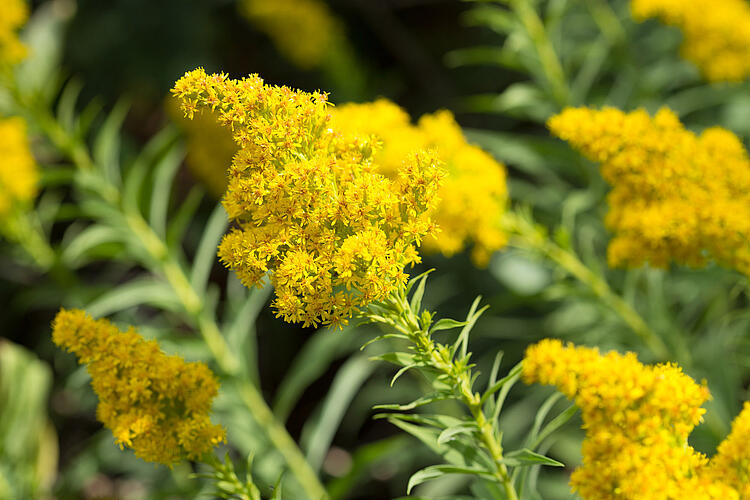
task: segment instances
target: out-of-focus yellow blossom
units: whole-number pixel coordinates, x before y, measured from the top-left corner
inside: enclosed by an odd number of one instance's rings
[[[478,147],[468,143],[450,111],[442,111],[422,116],[417,125],[412,125],[409,115],[400,107],[385,98],[372,103],[338,105],[332,112],[334,127],[355,137],[372,135],[382,142],[382,149],[376,153],[375,160],[384,175],[392,177],[414,149],[434,149],[446,167],[447,175],[439,192],[440,201],[433,215],[440,229],[439,233],[425,239],[422,250],[440,252],[449,257],[472,243],[472,258],[477,265],[485,266],[493,252],[505,245],[506,237],[500,226],[507,200],[507,192],[504,166]]]
[[[13,117],[5,119],[0,119],[0,219],[6,218],[14,208],[22,207],[29,204],[37,195],[39,175],[37,165],[31,152],[27,132],[26,123],[22,118]]]
[[[342,29],[338,21],[325,3],[320,0],[243,0],[240,5],[241,10],[245,16],[253,22],[258,29],[266,33],[273,41],[280,53],[300,68],[312,68],[318,66],[324,59],[334,43],[339,39],[343,39]]]
[[[194,460],[199,458],[225,439],[225,429],[211,423],[209,415],[212,401],[218,391],[217,379],[205,364],[197,362],[185,362],[181,357],[163,353],[156,342],[143,339],[132,327],[124,333],[106,319],[94,320],[81,310],[60,310],[53,323],[53,342],[76,355],[80,363],[85,363],[92,380],[92,386],[99,398],[96,417],[112,431],[118,445],[131,447],[137,456],[147,461],[172,465],[184,459]]]
[[[570,108],[551,118],[547,124],[553,133],[569,143],[591,160],[600,163],[603,176],[613,187],[608,199],[610,208],[605,224],[616,233],[608,248],[609,263],[614,266],[638,266],[647,262],[655,267],[667,267],[671,261],[695,267],[704,266],[709,259],[750,275],[750,160],[739,139],[729,131],[719,128],[706,129],[700,136],[685,129],[674,113],[664,108],[652,118],[643,110],[627,113],[611,108],[596,110],[584,108]]]
[[[27,5],[25,0],[3,0],[2,8],[0,8],[0,66],[5,65],[11,65],[19,62],[26,56],[27,50],[18,38],[17,31],[26,23],[29,14]]]
[[[682,48],[683,56],[698,66],[709,81],[742,81],[750,75],[750,4],[745,0],[631,0],[631,9],[633,16],[639,20],[655,17],[661,20],[666,24],[678,27],[683,31],[684,39]]]
[[[713,474],[707,458],[687,444],[688,434],[701,421],[704,410],[700,406],[710,397],[706,385],[698,385],[673,364],[647,366],[640,364],[633,352],[623,355],[613,352],[603,355],[596,349],[566,345],[558,340],[547,339],[528,348],[523,364],[523,378],[526,382],[554,385],[580,407],[586,436],[582,447],[583,463],[571,476],[571,487],[586,500],[737,500],[741,498],[733,483]]]
[[[742,411],[733,423],[730,434],[719,446],[716,454],[711,460],[712,471],[715,477],[731,485],[740,492],[743,500],[750,499],[750,447],[748,443],[750,439],[750,402],[746,402]]]
[[[371,159],[377,144],[369,137],[352,138],[339,133],[331,126],[326,95],[267,85],[256,74],[240,80],[228,79],[226,75],[209,75],[200,69],[188,73],[176,83],[172,92],[181,99],[183,109],[190,118],[201,108],[215,109],[221,123],[232,128],[235,141],[241,148],[232,161],[224,204],[230,218],[239,226],[224,238],[219,249],[220,259],[234,271],[246,286],[258,285],[267,272],[276,291],[274,306],[279,317],[306,325],[333,325],[343,323],[356,311],[369,303],[383,299],[405,282],[404,266],[420,261],[415,247],[424,236],[435,229],[430,216],[443,173],[434,157],[427,153],[414,153],[401,167],[395,179],[389,179],[377,173]]]
[[[192,120],[186,119],[175,100],[169,99],[167,106],[167,112],[177,125],[184,132],[187,144],[186,163],[191,172],[199,182],[205,186],[210,194],[217,198],[221,198],[227,187],[227,168],[238,148],[232,137],[231,131],[222,126],[218,121],[216,114],[206,108],[196,113]]]

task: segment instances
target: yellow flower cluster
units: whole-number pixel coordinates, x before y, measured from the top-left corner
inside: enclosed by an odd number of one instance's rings
[[[226,172],[232,158],[239,148],[234,141],[230,130],[223,127],[218,123],[216,115],[208,109],[204,109],[196,113],[192,120],[185,118],[177,103],[173,99],[169,99],[167,106],[167,112],[170,117],[185,134],[186,142],[186,163],[191,172],[200,183],[205,186],[210,194],[216,198],[221,198],[226,190],[227,184]]]
[[[326,4],[320,0],[243,0],[240,7],[245,16],[272,39],[280,53],[300,68],[312,68],[320,65],[337,38],[342,37],[340,25]]]
[[[382,149],[376,153],[375,160],[384,175],[393,177],[402,163],[414,149],[434,149],[446,168],[447,174],[439,194],[441,199],[433,215],[440,229],[439,233],[425,239],[421,250],[444,253],[447,257],[461,251],[472,242],[472,259],[478,266],[485,266],[493,252],[506,245],[506,236],[500,227],[507,200],[507,192],[504,166],[478,147],[468,143],[450,111],[442,111],[422,116],[417,125],[412,125],[409,115],[401,108],[387,99],[380,99],[375,102],[363,104],[348,104],[336,107],[332,112],[334,127],[355,137],[372,135],[382,142]]]
[[[647,262],[657,267],[666,267],[670,261],[697,267],[711,259],[750,275],[750,159],[739,139],[729,131],[719,128],[706,129],[700,136],[685,129],[674,113],[664,108],[652,118],[643,110],[627,113],[611,108],[596,110],[584,108],[570,108],[551,118],[547,124],[553,133],[569,143],[593,161],[600,163],[603,176],[613,187],[608,199],[610,207],[605,223],[616,235],[609,245],[608,256],[611,265],[639,266]]]
[[[642,20],[653,17],[659,18],[666,24],[679,27],[683,31],[684,39],[682,48],[683,56],[698,66],[709,81],[742,81],[750,75],[750,4],[745,0],[631,0],[631,10],[635,19]]]
[[[727,476],[722,473],[748,458],[745,444],[748,437],[750,414],[738,418],[731,436],[723,443],[718,455],[710,461],[687,444],[688,434],[701,421],[704,410],[700,406],[710,397],[707,387],[697,384],[673,364],[647,366],[640,364],[633,352],[623,355],[613,352],[602,356],[597,349],[565,345],[559,340],[548,339],[528,348],[523,364],[523,377],[526,382],[554,385],[580,407],[586,436],[582,447],[583,465],[571,475],[571,487],[587,500],[740,500],[742,488],[747,488],[747,465],[744,461],[744,475]],[[728,456],[728,461],[720,464],[719,456]]]
[[[26,47],[18,40],[17,31],[24,25],[28,18],[28,7],[25,0],[4,0],[2,8],[0,11],[0,66],[5,64],[10,65],[20,62],[26,55]]]
[[[443,173],[434,157],[428,153],[415,153],[403,163],[395,179],[389,179],[377,173],[371,158],[377,145],[370,137],[351,138],[337,132],[331,125],[326,95],[266,85],[256,74],[240,80],[227,79],[226,75],[209,75],[200,69],[188,73],[176,83],[172,92],[179,97],[187,116],[191,118],[198,109],[209,108],[216,112],[221,123],[232,128],[235,141],[241,148],[232,161],[224,204],[230,218],[239,226],[224,238],[219,249],[220,259],[234,271],[246,286],[259,284],[268,271],[277,294],[273,303],[279,317],[306,325],[333,325],[341,323],[366,304],[383,299],[405,282],[404,266],[420,261],[415,246],[435,228],[430,216]]]
[[[171,465],[184,459],[197,460],[219,443],[225,441],[225,429],[211,423],[209,415],[212,401],[218,391],[217,379],[205,364],[194,362],[188,363],[178,356],[171,356],[162,352],[156,342],[144,340],[133,328],[123,332],[106,320],[94,320],[81,310],[60,310],[53,323],[53,342],[76,355],[80,363],[85,363],[92,380],[92,386],[99,398],[96,417],[112,431],[118,445],[131,447],[137,456],[147,461]]]
[[[39,175],[36,163],[30,149],[25,120],[18,117],[0,119],[0,219],[6,218],[15,207],[22,207],[32,201],[37,194]]]
[[[750,435],[750,402],[746,402],[742,411],[733,423],[730,434],[719,446],[716,454],[711,460],[712,472],[716,478],[724,481],[740,492],[740,498],[744,500],[750,499],[750,447],[748,443]]]

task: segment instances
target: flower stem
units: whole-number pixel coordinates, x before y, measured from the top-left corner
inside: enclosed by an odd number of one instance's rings
[[[453,388],[455,397],[467,407],[479,432],[481,445],[491,457],[494,468],[491,472],[497,482],[502,485],[508,500],[519,500],[507,467],[503,461],[503,450],[500,438],[496,432],[492,422],[485,416],[481,396],[472,390],[472,375],[469,368],[460,365],[454,360],[450,349],[436,343],[430,336],[429,331],[431,320],[421,319],[411,308],[403,288],[386,300],[391,309],[397,311],[398,315],[393,318],[397,330],[404,333],[414,345],[414,350],[427,364],[447,379],[447,383]],[[374,316],[372,321],[383,322]]]
[[[551,241],[542,229],[527,218],[511,211],[505,214],[506,229],[511,233],[510,245],[517,248],[538,253],[554,262],[588,287],[599,299],[603,303],[616,313],[630,329],[634,332],[656,357],[662,360],[670,360],[670,351],[661,338],[650,328],[637,311],[618,294],[614,292],[607,282],[583,263],[572,251],[565,249]]]
[[[548,36],[544,23],[529,0],[506,0],[522,24],[533,44],[539,60],[543,74],[548,83],[555,101],[561,108],[567,105],[570,99],[570,92],[562,65]]]

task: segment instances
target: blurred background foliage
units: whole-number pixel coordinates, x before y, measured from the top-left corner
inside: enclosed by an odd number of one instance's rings
[[[670,346],[672,355],[695,379],[706,379],[713,395],[705,422],[692,437],[693,446],[710,452],[723,437],[746,395],[750,363],[747,279],[723,268],[611,270],[606,265],[605,196],[608,189],[595,167],[545,131],[544,120],[567,105],[613,105],[625,109],[671,107],[692,130],[721,124],[749,143],[750,94],[748,84],[707,84],[693,66],[679,57],[680,32],[654,22],[634,23],[624,0],[554,0],[519,2],[540,15],[543,38],[523,14],[500,2],[463,2],[455,0],[326,0],[333,19],[331,48],[319,62],[290,55],[263,20],[264,11],[233,0],[50,0],[32,2],[33,17],[24,35],[35,52],[26,71],[59,109],[80,112],[93,102],[90,134],[119,138],[112,154],[123,169],[134,168],[140,150],[152,151],[146,168],[167,173],[144,178],[143,196],[163,197],[169,223],[186,216],[185,235],[174,244],[189,262],[199,256],[205,233],[218,238],[227,224],[213,212],[216,197],[193,194],[202,176],[182,165],[187,143],[170,123],[176,120],[165,101],[169,89],[186,70],[200,66],[236,77],[258,72],[268,83],[330,92],[332,102],[367,102],[384,95],[409,111],[413,118],[440,109],[452,109],[468,137],[507,165],[512,205],[541,222],[562,248],[567,248],[623,297]],[[59,306],[86,306],[90,312],[137,324],[167,350],[196,360],[208,357],[191,331],[196,327],[170,307],[174,297],[151,286],[148,260],[135,258],[118,241],[84,242],[78,213],[61,209],[48,222],[52,241],[64,248],[76,276],[61,271],[39,272],[6,243],[0,263],[0,299],[4,304],[0,350],[0,498],[190,498],[210,496],[185,463],[171,470],[146,464],[112,445],[112,437],[94,419],[95,402],[85,370],[51,346],[48,327]],[[206,270],[206,297],[234,329],[249,372],[316,470],[321,470],[333,498],[380,499],[401,497],[412,471],[435,462],[435,454],[382,420],[372,420],[374,404],[410,400],[424,389],[424,381],[407,375],[389,389],[393,369],[368,360],[378,346],[360,354],[359,347],[376,334],[369,326],[337,332],[305,330],[276,320],[267,306],[268,290],[248,292],[213,259]],[[497,351],[505,351],[504,369],[515,364],[528,344],[550,335],[589,345],[638,351],[643,361],[658,361],[593,289],[532,248],[512,248],[496,254],[485,270],[475,267],[466,253],[452,257],[428,256],[415,272],[435,267],[424,302],[443,317],[463,317],[477,294],[491,307],[474,329],[471,347],[484,381]],[[246,414],[230,384],[224,386],[216,411],[239,458],[254,452],[256,474],[266,486],[274,484],[281,463],[256,425]],[[571,466],[562,472],[545,470],[536,484],[542,499],[571,498],[566,477],[580,460],[580,435],[575,418],[540,451]],[[518,384],[500,420],[509,450],[521,445],[541,404],[554,392],[550,389],[530,391]],[[468,489],[466,477],[451,476],[417,487],[416,496],[456,498]],[[37,208],[70,206],[72,193],[55,189],[56,176],[51,168],[42,180],[48,189]],[[62,177],[66,167],[41,139],[34,143],[41,166],[54,164]],[[298,46],[308,43],[301,28],[288,34]],[[94,118],[97,108],[123,122]],[[567,404],[559,400],[552,402],[559,413]],[[454,411],[448,403],[440,403],[442,412]],[[125,291],[112,294],[113,283]]]

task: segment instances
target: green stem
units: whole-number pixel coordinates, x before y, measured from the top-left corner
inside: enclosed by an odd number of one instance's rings
[[[427,364],[448,378],[448,382],[454,389],[456,396],[468,409],[478,429],[481,443],[490,456],[494,465],[493,475],[498,483],[502,485],[508,500],[519,500],[507,467],[503,462],[503,450],[501,442],[491,421],[485,417],[481,396],[472,390],[472,378],[470,370],[460,366],[454,361],[450,350],[435,343],[431,338],[429,334],[430,321],[422,321],[411,308],[405,295],[405,291],[402,289],[389,298],[389,302],[398,313],[398,325],[395,325],[399,331],[404,332],[414,345],[417,353],[426,359]]]
[[[308,498],[312,500],[320,500],[328,497],[326,490],[298,447],[283,425],[278,422],[256,386],[239,378],[240,361],[226,342],[214,317],[206,310],[205,305],[180,264],[171,254],[166,243],[139,213],[129,213],[122,206],[119,191],[106,180],[90,155],[84,142],[68,133],[46,109],[41,110],[30,108],[37,123],[57,149],[67,156],[79,169],[96,175],[108,202],[121,211],[127,227],[137,239],[149,257],[145,265],[155,274],[163,276],[170,285],[185,311],[187,322],[198,330],[216,363],[222,372],[238,381],[243,400],[254,419],[263,429],[273,444],[281,454]]]
[[[521,249],[536,252],[551,260],[587,286],[600,300],[620,317],[651,351],[656,357],[662,360],[670,360],[670,351],[660,337],[650,328],[637,311],[618,294],[614,292],[606,281],[588,267],[571,251],[565,249],[556,244],[547,237],[544,231],[528,219],[513,212],[508,212],[505,216],[506,228],[511,234],[510,244]]]
[[[36,217],[32,212],[33,208],[30,206],[26,207],[14,207],[14,211],[3,224],[6,235],[10,240],[17,243],[32,260],[35,266],[42,271],[48,271],[54,266],[57,257],[55,251],[49,244]]]
[[[570,99],[570,92],[562,65],[548,36],[544,23],[528,0],[509,0],[509,4],[524,27],[536,50],[542,70],[556,102],[561,108],[567,105]]]

